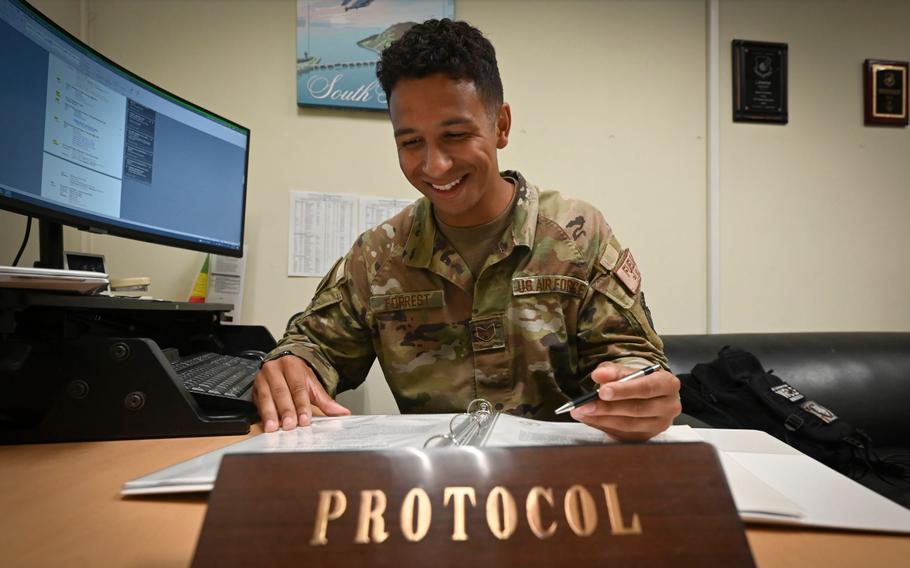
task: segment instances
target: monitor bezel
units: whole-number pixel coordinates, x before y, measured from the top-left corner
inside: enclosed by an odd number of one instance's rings
[[[41,222],[57,223],[97,234],[106,234],[146,242],[190,250],[212,253],[239,258],[243,253],[248,182],[251,132],[249,128],[175,94],[147,80],[105,56],[70,33],[25,0],[10,0],[13,4],[18,4],[101,61],[123,73],[143,87],[148,87],[166,97],[170,97],[175,102],[215,118],[240,129],[246,138],[243,188],[241,210],[240,238],[237,248],[209,243],[205,243],[139,230],[101,221],[87,219],[76,214],[67,213],[48,206],[36,205],[20,199],[0,195],[0,209],[35,218]]]

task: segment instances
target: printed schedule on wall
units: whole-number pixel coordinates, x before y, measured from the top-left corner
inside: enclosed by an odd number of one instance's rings
[[[290,191],[288,276],[323,277],[338,259],[346,254],[361,233],[376,226],[397,213],[411,203],[413,199],[364,197],[340,194],[298,191]]]

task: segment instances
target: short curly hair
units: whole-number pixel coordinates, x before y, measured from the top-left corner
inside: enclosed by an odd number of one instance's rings
[[[422,78],[441,72],[453,79],[472,81],[491,115],[495,116],[503,102],[503,89],[493,45],[483,35],[481,31],[467,23],[444,18],[440,20],[433,19],[414,25],[400,38],[383,50],[377,68],[377,77],[388,99],[399,80],[409,78]]]

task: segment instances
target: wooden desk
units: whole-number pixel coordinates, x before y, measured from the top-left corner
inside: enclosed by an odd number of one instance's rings
[[[206,511],[205,496],[122,498],[118,493],[123,482],[240,440],[246,436],[217,437],[13,446],[0,447],[0,566],[118,566],[165,567],[189,566]],[[759,567],[805,567],[910,566],[910,537],[842,532],[749,527],[746,534]],[[251,435],[262,431],[256,424]]]

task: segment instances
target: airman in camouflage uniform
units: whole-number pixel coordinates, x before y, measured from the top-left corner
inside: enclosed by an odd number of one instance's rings
[[[471,274],[464,260],[435,227],[430,201],[423,197],[393,218],[360,236],[351,251],[336,264],[319,286],[310,307],[292,321],[275,354],[289,351],[309,362],[330,395],[359,386],[376,356],[402,413],[463,412],[472,399],[481,397],[501,408],[530,417],[553,420],[555,408],[594,386],[579,380],[603,361],[612,361],[634,367],[657,362],[665,364],[661,342],[651,325],[635,278],[626,283],[616,273],[630,256],[619,244],[600,212],[585,202],[567,199],[555,192],[541,192],[515,171],[503,174],[518,182],[513,222],[477,277]]]
[[[553,419],[555,409],[570,398],[597,387],[599,398],[572,410],[570,417],[622,439],[645,440],[666,429],[680,411],[678,379],[665,369],[626,383],[618,380],[649,362],[667,366],[640,291],[641,277],[631,253],[622,249],[599,212],[588,204],[536,189],[515,172],[499,173],[498,151],[508,145],[512,109],[504,99],[494,49],[480,31],[463,22],[432,20],[414,26],[382,52],[376,75],[386,93],[400,168],[410,184],[425,196],[398,215],[363,235],[322,281],[309,308],[291,322],[286,336],[264,364],[254,383],[254,395],[266,431],[309,424],[313,407],[331,416],[350,413],[332,397],[361,383],[376,356],[402,412],[462,412],[475,397],[489,399],[497,408],[530,417]]]

